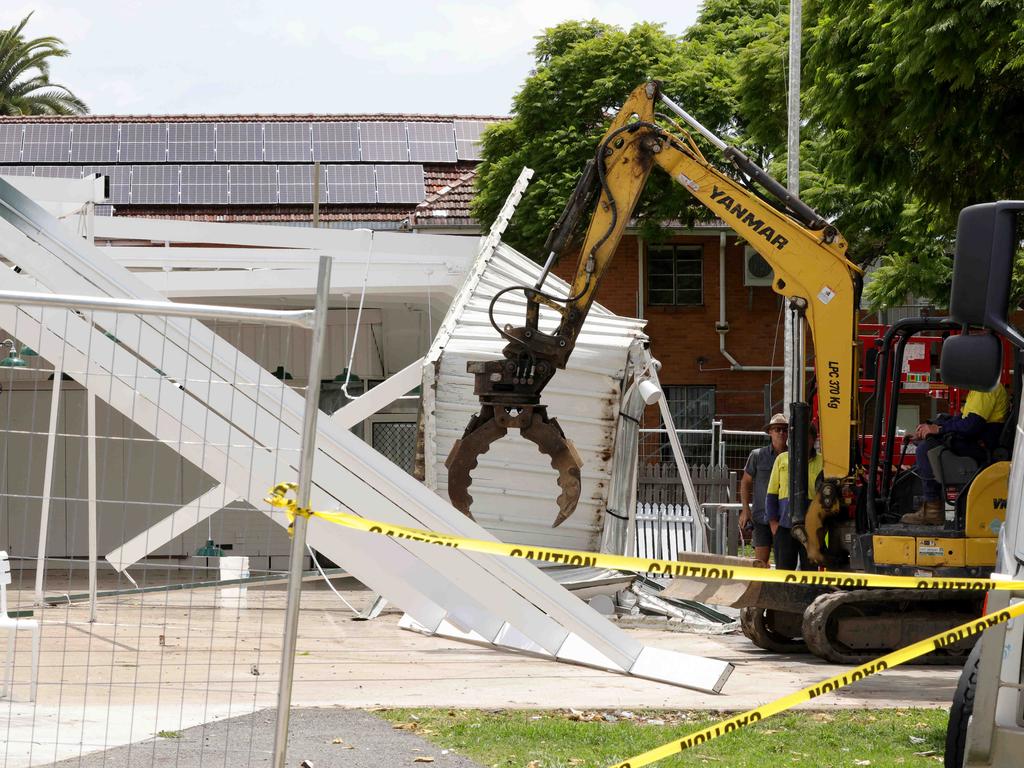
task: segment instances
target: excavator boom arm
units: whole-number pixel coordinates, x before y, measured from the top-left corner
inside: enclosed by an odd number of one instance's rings
[[[501,330],[508,342],[501,361],[471,362],[467,368],[476,375],[476,391],[485,409],[496,414],[499,424],[525,427],[533,421],[548,423],[539,394],[558,368],[564,368],[600,285],[653,168],[659,166],[709,210],[739,233],[774,268],[773,290],[802,306],[815,346],[815,371],[818,383],[820,436],[826,478],[845,479],[851,472],[856,398],[856,318],[860,269],[846,258],[846,241],[830,226],[815,215],[816,230],[778,208],[709,163],[686,133],[669,131],[655,122],[658,85],[649,82],[633,90],[608,129],[595,158],[598,198],[584,239],[568,299],[560,302],[561,321],[551,334],[538,329],[539,305],[554,304],[538,287],[521,287],[528,299],[526,326]],[[450,498],[468,515],[470,473],[484,441],[471,431],[489,429],[478,416],[448,457]],[[578,457],[572,450],[553,462],[565,492],[569,473],[579,477]],[[577,501],[563,491],[556,525],[570,515]],[[566,210],[579,210],[579,197],[594,191],[580,184]],[[765,173],[735,152],[746,167],[765,177]],[[809,208],[801,203],[797,206],[804,219]],[[553,235],[548,241],[566,242],[567,237]]]

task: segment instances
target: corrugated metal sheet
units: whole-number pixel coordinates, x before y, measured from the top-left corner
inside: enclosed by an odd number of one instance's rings
[[[575,513],[557,529],[552,529],[559,491],[554,470],[531,442],[512,432],[482,457],[472,479],[473,513],[478,522],[502,540],[590,550],[597,549],[605,517],[618,412],[630,345],[643,338],[643,320],[618,317],[596,303],[587,319],[567,369],[557,373],[544,392],[542,400],[576,446],[583,460],[581,500]],[[502,242],[491,251],[485,247],[448,313],[428,357],[424,385],[426,482],[442,496],[447,497],[445,458],[479,406],[466,365],[467,361],[500,358],[504,342],[490,324],[487,312],[492,297],[501,289],[516,284],[534,285],[541,267]],[[526,301],[521,293],[508,293],[497,304],[494,317],[499,324],[523,324]],[[567,297],[568,284],[552,275],[545,284],[547,292]],[[542,307],[541,330],[552,330],[557,322],[557,314]]]

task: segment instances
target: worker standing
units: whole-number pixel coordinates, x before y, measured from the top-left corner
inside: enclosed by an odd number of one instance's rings
[[[766,511],[766,499],[769,480],[777,457],[788,450],[788,423],[784,414],[778,413],[771,418],[765,429],[771,439],[769,445],[753,450],[748,457],[740,484],[740,496],[742,508],[739,518],[740,531],[751,530],[755,558],[767,566],[769,562],[773,541],[773,534]]]
[[[774,541],[775,565],[777,569],[792,570],[816,570],[816,566],[810,562],[804,546],[791,535],[792,521],[792,504],[789,498],[789,452],[779,454],[774,464],[769,480],[766,499],[766,510]],[[823,471],[823,457],[816,449],[817,430],[813,424],[809,426],[808,453],[808,494],[813,493],[819,476]],[[809,503],[810,497],[802,501],[805,508]]]

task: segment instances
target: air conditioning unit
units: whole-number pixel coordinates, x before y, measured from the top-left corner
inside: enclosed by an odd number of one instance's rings
[[[771,286],[773,281],[773,269],[763,257],[751,246],[747,245],[744,249],[744,287]]]

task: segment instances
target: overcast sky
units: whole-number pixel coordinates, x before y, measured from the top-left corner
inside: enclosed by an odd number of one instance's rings
[[[290,2],[97,0],[86,3],[62,0],[6,1],[0,11],[0,29],[11,26],[32,10],[36,11],[26,31],[30,37],[57,35],[70,47],[71,57],[54,63],[51,79],[71,88],[97,114],[340,113],[393,112],[419,113],[508,114],[512,97],[530,71],[533,38],[545,28],[565,20],[595,18],[625,27],[639,21],[663,22],[667,31],[679,34],[694,22],[701,0],[655,3],[630,0],[519,0],[344,2],[294,0]]]

